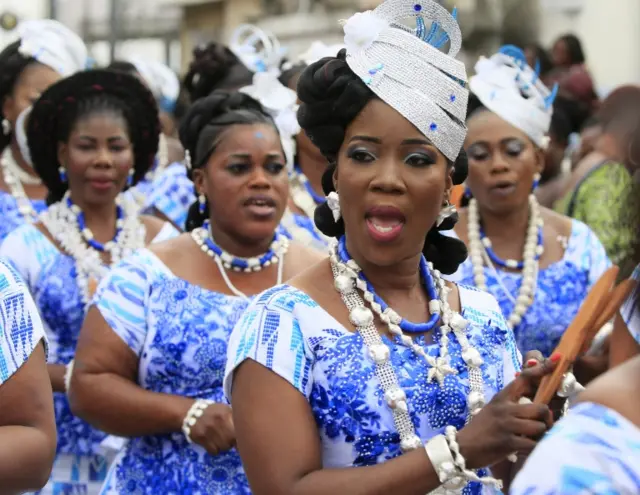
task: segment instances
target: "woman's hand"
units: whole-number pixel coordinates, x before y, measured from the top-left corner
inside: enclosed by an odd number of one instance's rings
[[[216,455],[229,450],[235,446],[236,441],[235,430],[232,417],[231,407],[223,404],[212,404],[205,409],[202,415],[191,429],[190,437],[193,442],[198,444],[205,448],[209,454]]]
[[[534,364],[534,358],[529,358],[521,374],[512,382],[495,396],[458,434],[458,442],[469,469],[476,469],[493,465],[503,460],[515,452],[530,452],[553,423],[552,415],[548,406],[530,403],[519,403],[521,399],[532,399],[541,379],[553,371],[557,362],[550,359],[541,359]]]

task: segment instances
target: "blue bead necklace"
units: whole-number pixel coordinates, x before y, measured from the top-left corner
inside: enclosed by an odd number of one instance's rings
[[[317,194],[313,189],[309,181],[300,168],[299,165],[295,165],[294,168],[295,171],[298,175],[306,190],[312,198],[317,205],[323,204],[326,200],[326,197]]]
[[[89,246],[100,252],[104,252],[110,250],[110,246],[118,244],[118,239],[122,231],[125,213],[123,209],[120,205],[116,204],[116,231],[113,239],[104,245],[95,239],[91,230],[87,228],[84,212],[78,206],[74,204],[69,196],[67,196],[66,201],[68,208],[75,214],[78,226],[81,234]]]
[[[402,330],[407,333],[417,334],[431,331],[436,325],[440,319],[440,313],[433,313],[428,321],[424,323],[414,323],[402,318],[399,325]],[[425,257],[421,255],[420,266],[420,273],[428,296],[431,301],[438,300],[438,295],[433,277],[430,271]],[[358,274],[359,278],[367,284],[367,290],[373,294],[374,300],[381,307],[383,312],[389,307],[376,293],[372,285],[366,278],[361,270]],[[339,240],[338,249],[338,255],[341,261],[346,264],[351,258],[347,250],[345,238],[343,235]]]
[[[274,234],[274,239],[271,244],[269,250],[261,256],[253,258],[244,258],[232,255],[228,253],[215,243],[210,233],[210,223],[207,219],[203,224],[202,229],[206,235],[202,235],[200,239],[207,249],[207,254],[220,259],[225,269],[229,269],[238,272],[252,272],[259,271],[268,266],[278,263],[279,259],[277,252],[285,250],[288,246],[288,240],[277,231]]]
[[[486,236],[482,227],[480,227],[480,237],[487,254],[493,263],[503,268],[522,270],[524,267],[524,261],[512,260],[510,259],[504,260],[499,257],[492,248],[490,239]],[[537,247],[535,255],[535,259],[537,262],[540,258],[544,248],[544,244],[543,231],[542,227],[538,227],[537,243]]]

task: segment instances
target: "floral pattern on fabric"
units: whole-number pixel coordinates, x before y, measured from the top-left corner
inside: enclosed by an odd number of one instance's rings
[[[621,265],[629,257],[633,250],[638,222],[634,214],[638,209],[630,205],[634,184],[632,176],[623,164],[608,162],[593,169],[579,184],[576,190],[571,191],[556,203],[555,210],[582,222],[589,226],[604,246],[609,257],[615,265]]]
[[[255,360],[287,381],[307,398],[317,423],[322,443],[324,468],[338,468],[375,465],[401,455],[398,435],[391,410],[385,405],[381,386],[375,374],[375,367],[359,334],[348,331],[310,297],[296,288],[285,285],[268,290],[255,299],[235,328],[229,343],[227,368],[225,374],[225,394],[230,397],[234,370],[246,359]],[[464,426],[467,413],[466,399],[469,389],[467,368],[462,359],[460,346],[453,336],[450,344],[451,363],[459,374],[446,376],[443,389],[436,383],[427,383],[428,368],[424,360],[399,343],[383,337],[391,351],[391,359],[403,389],[407,394],[410,413],[417,433],[423,441],[443,432],[447,425]],[[488,400],[513,379],[522,362],[512,332],[508,329],[495,300],[488,294],[460,286],[463,315],[470,321],[469,340],[482,354],[486,396]],[[440,333],[436,330],[433,343],[420,342],[430,355],[438,355]],[[464,489],[465,494],[490,493],[472,482]]]
[[[593,232],[584,224],[577,221],[572,221],[572,230],[564,256],[561,260],[539,271],[533,304],[529,308],[521,322],[514,330],[516,340],[520,351],[523,355],[532,350],[537,350],[549,357],[559,342],[561,337],[577,313],[581,304],[591,287],[611,264],[602,245]],[[505,293],[494,271],[486,265],[484,271],[488,291],[496,298],[504,315],[510,315],[514,308],[514,302]],[[522,281],[522,274],[498,270],[500,280],[515,300]],[[444,277],[459,283],[474,285],[473,267],[469,257],[453,275]]]
[[[222,388],[228,339],[234,325],[248,304],[243,299],[205,290],[177,277],[150,251],[145,249],[119,264],[100,284],[94,303],[111,328],[139,356],[139,386],[154,392],[225,402]],[[212,457],[200,446],[188,443],[181,431],[170,434],[131,438],[115,461],[102,491],[103,495],[188,493],[194,495],[237,494],[250,493],[238,453],[234,450]]]
[[[584,494],[623,495],[640,493],[640,429],[616,412],[602,405],[593,403],[582,403],[573,408],[567,416],[557,423],[546,437],[538,445],[515,480],[510,491],[510,495],[580,495]]]
[[[8,235],[0,247],[0,257],[7,259],[25,281],[34,299],[42,319],[49,342],[49,364],[68,364],[73,358],[79,335],[85,315],[85,309],[80,291],[76,282],[77,274],[74,259],[58,250],[44,234],[33,225],[23,225]],[[106,474],[106,465],[94,470],[95,462],[83,462],[83,457],[100,458],[100,444],[107,436],[72,414],[66,394],[58,392],[53,393],[58,438],[57,455],[74,457],[73,461],[91,467],[92,471],[88,475],[90,482],[103,481]],[[176,235],[177,231],[167,223],[154,240],[161,241]],[[73,479],[58,480],[55,469],[52,477],[58,483],[75,480],[80,476],[76,471],[67,467],[64,472],[73,474]]]
[[[189,208],[196,200],[193,182],[188,178],[186,168],[182,163],[174,163],[166,168],[161,174],[154,179],[150,186],[146,186],[146,201],[144,205],[144,211],[156,210],[161,213],[176,226],[184,230]]]
[[[0,191],[0,242],[2,242],[7,235],[18,227],[27,223],[27,221],[23,215],[19,212],[17,203],[14,197],[6,191]],[[46,203],[44,200],[35,199],[31,201],[31,205],[38,214],[43,212],[47,208]]]
[[[308,247],[324,252],[326,252],[328,246],[327,239],[319,232],[315,228],[314,220],[305,216],[287,210],[282,219],[279,227],[279,231],[288,238],[296,241]]]
[[[38,311],[26,285],[17,272],[7,263],[0,261],[0,386],[8,380],[28,359],[41,341],[46,342],[44,329]]]

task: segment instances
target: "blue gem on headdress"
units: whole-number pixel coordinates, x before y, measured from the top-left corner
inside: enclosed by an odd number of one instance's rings
[[[372,78],[370,77],[366,77],[364,80],[365,84],[370,85],[372,82]]]
[[[549,96],[545,98],[545,110],[547,110],[551,107],[555,100],[557,96],[559,88],[558,84],[556,83],[553,88],[550,95]]]
[[[422,6],[419,4],[415,4],[414,7],[413,7],[416,12],[420,12],[422,10]]]
[[[374,75],[379,71],[383,69],[384,65],[381,63],[379,63],[367,72],[369,72],[369,74]]]
[[[512,58],[513,58],[517,65],[522,69],[527,65],[526,55],[522,49],[514,45],[505,45],[499,49],[499,53],[503,54]]]
[[[456,101],[456,96],[454,94],[450,95],[450,98],[449,98],[452,103]]]
[[[438,127],[436,123],[431,123],[430,128],[431,131],[434,132],[436,131]]]
[[[538,81],[540,74],[541,70],[541,66],[540,61],[541,60],[537,59],[535,65],[534,72],[534,76],[532,80],[532,84],[534,84]]]

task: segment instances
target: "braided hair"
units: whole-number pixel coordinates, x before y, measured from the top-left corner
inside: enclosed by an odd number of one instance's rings
[[[16,84],[23,71],[31,64],[37,62],[34,58],[23,55],[19,50],[21,43],[20,39],[8,45],[0,54],[0,101],[2,102],[13,93]],[[11,143],[11,133],[7,134],[0,133],[0,153]],[[0,121],[5,118],[0,104]]]
[[[253,74],[228,47],[216,42],[211,42],[203,46],[196,47],[193,52],[193,59],[184,80],[184,86],[189,95],[192,103],[207,96],[216,89],[235,90],[251,84],[253,79]]]
[[[189,154],[191,163],[188,172],[189,179],[193,180],[193,170],[204,168],[219,143],[220,136],[231,126],[240,125],[269,124],[277,131],[277,128],[272,118],[261,105],[258,101],[243,93],[217,90],[210,95],[197,101],[191,107],[182,121],[179,130],[180,140],[184,148]],[[191,231],[201,226],[209,216],[209,209],[207,204],[203,213],[199,212],[199,204],[197,199],[189,208],[186,224],[186,230]]]
[[[298,93],[301,104],[298,114],[299,123],[311,140],[320,150],[330,163],[322,178],[322,186],[326,195],[335,190],[332,178],[337,165],[337,157],[349,125],[371,100],[378,98],[371,90],[349,67],[346,62],[346,50],[341,50],[336,57],[328,57],[312,64],[302,73],[298,85]],[[452,230],[458,217],[451,217],[439,227],[434,226],[427,234],[423,250],[425,257],[432,262],[435,268],[446,274],[454,273],[467,256],[467,251],[463,241],[441,234],[442,230]],[[326,202],[316,209],[314,219],[317,227],[328,237],[339,237],[345,234],[344,220],[335,221]],[[467,161],[465,152],[461,151],[454,165],[453,182],[457,184],[463,183],[467,173]]]
[[[96,114],[109,113],[122,118],[126,123],[130,140],[133,145],[134,159],[133,184],[141,180],[154,162],[158,147],[160,128],[157,105],[153,96],[146,86],[134,76],[105,70],[92,70],[78,73],[55,84],[45,91],[39,100],[35,103],[27,124],[27,139],[34,167],[49,191],[46,203],[50,204],[60,201],[68,189],[68,184],[62,181],[59,174],[58,143],[67,142],[75,126],[80,120]]]

